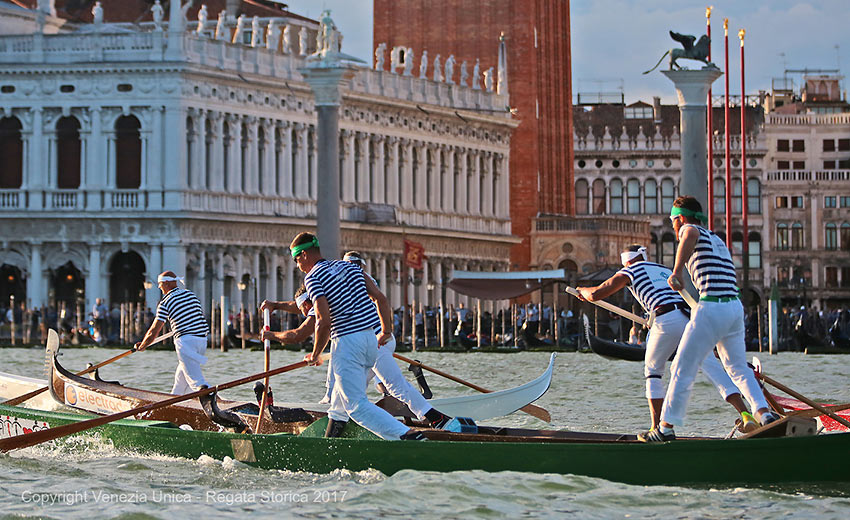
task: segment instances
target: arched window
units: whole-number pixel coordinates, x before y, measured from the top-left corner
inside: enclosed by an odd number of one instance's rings
[[[776,250],[786,250],[790,249],[790,237],[788,225],[784,223],[777,223],[776,246]]]
[[[229,122],[224,121],[222,128],[222,132],[223,140],[222,138],[223,154],[222,175],[224,191],[229,191],[230,149],[232,139]]]
[[[194,165],[195,153],[194,147],[196,136],[193,117],[187,116],[186,121],[186,175],[187,185],[190,188],[198,188],[193,185],[193,180],[191,172]]]
[[[713,188],[714,210],[715,216],[721,217],[725,217],[725,203],[726,199],[725,194],[725,180],[721,179],[715,179]]]
[[[239,174],[241,181],[241,188],[242,192],[245,192],[247,187],[247,177],[249,169],[248,160],[248,148],[250,144],[248,130],[246,124],[242,124],[240,130],[240,157]]]
[[[850,223],[846,222],[841,224],[839,242],[841,250],[850,251]],[[850,279],[847,280],[850,282]]]
[[[825,236],[824,245],[825,249],[830,250],[834,250],[838,249],[838,226],[834,223],[829,222],[825,226]]]
[[[791,229],[791,248],[795,250],[802,250],[804,246],[804,228],[800,222],[793,222]]]
[[[658,213],[657,188],[657,182],[653,179],[649,179],[645,181],[644,188],[644,198],[645,214],[654,214]]]
[[[204,126],[204,133],[205,137],[204,142],[205,173],[204,171],[205,179],[204,187],[208,189],[211,188],[212,172],[213,165],[212,160],[212,148],[214,143],[215,137],[212,130],[212,124],[209,119],[205,119]]]
[[[610,183],[609,188],[609,206],[611,214],[623,214],[623,184],[621,180],[617,179],[613,179]]]
[[[667,213],[671,210],[675,196],[675,186],[672,179],[668,178],[662,179],[661,188],[661,204],[660,213]]]
[[[742,188],[741,179],[736,178],[732,180],[732,210],[733,214],[742,214]]]
[[[70,116],[59,119],[56,126],[57,150],[57,189],[79,189],[81,178],[80,173],[81,161],[80,124],[75,117]]]
[[[761,214],[761,188],[760,181],[755,178],[748,179],[747,188],[748,210],[749,214]]]
[[[257,132],[257,138],[258,148],[257,155],[258,161],[257,166],[258,188],[259,193],[263,193],[265,187],[264,184],[265,169],[266,149],[266,137],[264,128],[259,125]]]
[[[637,214],[641,213],[640,200],[640,182],[636,179],[629,179],[627,182],[627,213],[632,214]]]
[[[675,259],[675,239],[673,233],[667,232],[662,237],[661,264],[673,267]]]
[[[761,235],[757,232],[750,232],[748,236],[748,247],[749,269],[761,269]]]
[[[732,234],[732,243],[730,248],[730,252],[732,256],[734,264],[736,268],[742,268],[743,266],[742,260],[743,248],[743,236],[742,232],[738,231],[734,231]]]
[[[604,180],[598,179],[593,182],[593,191],[592,195],[593,199],[593,214],[600,215],[606,213],[605,188]]]
[[[21,134],[22,125],[16,117],[7,117],[0,120],[0,166],[0,189],[16,189],[21,187],[22,183],[23,151],[23,144]]]
[[[575,184],[576,213],[582,215],[589,213],[589,189],[588,182],[583,179],[578,179]]]
[[[116,188],[121,189],[138,189],[141,184],[141,154],[140,123],[136,116],[121,116],[115,123],[116,141]]]

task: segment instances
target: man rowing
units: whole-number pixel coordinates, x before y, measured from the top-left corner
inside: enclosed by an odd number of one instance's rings
[[[608,297],[627,287],[635,299],[647,312],[654,312],[655,318],[647,336],[644,372],[646,380],[646,394],[651,414],[651,429],[657,428],[660,420],[665,391],[662,381],[666,361],[675,353],[690,316],[689,308],[680,295],[667,286],[667,280],[673,271],[662,265],[648,261],[645,246],[634,244],[622,251],[620,257],[623,268],[599,286],[578,288],[581,299],[594,302]],[[756,428],[758,424],[748,411],[739,391],[727,374],[718,359],[709,354],[702,363],[702,370],[726,401],[730,403],[743,418],[742,427],[748,431]]]
[[[728,374],[749,402],[760,424],[765,425],[777,420],[778,416],[770,410],[760,387],[746,360],[744,314],[736,282],[736,272],[729,250],[719,237],[699,224],[707,220],[698,201],[693,196],[681,196],[674,201],[670,218],[679,241],[673,270],[667,281],[670,288],[676,291],[684,290],[683,276],[685,267],[699,293],[699,302],[691,311],[691,316],[679,343],[678,352],[671,369],[672,374],[665,398],[658,428],[639,434],[638,440],[644,442],[661,442],[675,439],[674,426],[683,424],[696,372],[715,344],[720,359]]]
[[[387,343],[392,335],[392,319],[388,301],[375,284],[365,277],[363,271],[354,264],[340,260],[328,261],[322,257],[317,237],[310,233],[304,232],[297,235],[290,244],[290,252],[299,269],[306,274],[304,284],[316,313],[313,350],[303,358],[310,364],[316,364],[330,339],[331,345],[331,366],[334,382],[329,412],[328,436],[338,435],[349,418],[384,439],[423,440],[424,436],[419,432],[409,429],[387,412],[369,401],[366,394],[366,372],[376,363],[379,345]],[[377,302],[378,313],[371,299]],[[376,327],[380,327],[379,334],[375,334]]]
[[[135,350],[143,351],[158,337],[166,321],[175,333],[174,338],[175,349],[178,360],[173,387],[171,394],[185,394],[208,386],[200,367],[206,363],[205,351],[207,343],[208,328],[199,299],[188,289],[178,287],[178,282],[184,281],[171,271],[166,271],[157,276],[158,287],[164,295],[157,307],[155,318],[141,342],[135,344]]]

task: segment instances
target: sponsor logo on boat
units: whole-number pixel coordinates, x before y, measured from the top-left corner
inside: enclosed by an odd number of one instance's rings
[[[0,416],[0,438],[6,438],[51,428],[49,424],[43,421],[37,421],[6,415]]]
[[[64,394],[65,400],[65,404],[81,409],[94,412],[100,414],[113,414],[131,409],[131,405],[123,400],[105,395],[92,392],[84,388],[66,384]]]

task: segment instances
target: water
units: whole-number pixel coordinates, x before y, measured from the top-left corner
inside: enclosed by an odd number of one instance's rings
[[[404,471],[389,477],[376,471],[340,471],[327,475],[255,469],[235,461],[144,456],[111,448],[94,435],[63,443],[40,446],[0,456],[0,509],[4,518],[204,518],[282,517],[289,518],[575,518],[847,518],[850,498],[754,489],[702,489],[632,486],[583,476],[472,472],[441,473]],[[607,360],[592,354],[568,353],[559,355],[551,389],[537,404],[551,411],[554,427],[593,431],[634,432],[647,428],[649,417],[643,394],[642,364]],[[547,353],[487,354],[444,354],[429,352],[412,355],[429,365],[493,389],[511,387],[536,377],[547,366]],[[811,397],[849,399],[845,356],[806,356],[794,352],[772,357],[761,356],[768,375]],[[151,351],[134,354],[102,369],[103,379],[116,379],[129,385],[169,391],[175,362],[173,352]],[[683,434],[727,435],[736,417],[732,408],[723,402],[702,375],[698,377]],[[280,376],[273,382],[276,402],[316,400],[323,394],[324,369],[304,368]],[[224,354],[212,351],[204,372],[212,383],[230,380],[262,370],[262,353],[233,351]],[[42,352],[28,349],[1,349],[4,371],[41,377]],[[76,370],[114,356],[119,351],[103,349],[65,349],[62,364]],[[469,392],[466,388],[426,372],[433,394],[444,397]],[[487,423],[509,426],[543,427],[542,421],[520,413]],[[298,361],[302,354],[273,351],[273,367]],[[250,387],[228,391],[226,397],[253,399]]]

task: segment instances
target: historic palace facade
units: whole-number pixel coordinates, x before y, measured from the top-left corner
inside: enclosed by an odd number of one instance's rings
[[[144,282],[167,268],[182,276],[207,306],[222,296],[249,303],[254,286],[260,298],[289,298],[302,279],[287,250],[295,233],[315,228],[317,183],[316,124],[313,94],[298,72],[316,45],[317,22],[282,11],[275,16],[241,17],[189,9],[187,25],[177,2],[171,12],[138,24],[109,23],[109,5],[89,23],[65,23],[47,9],[15,9],[24,33],[0,35],[0,218],[0,262],[4,289],[35,306],[85,297],[89,309],[96,296],[113,303],[144,298],[150,307],[159,300],[155,287],[144,292]],[[495,92],[363,67],[343,90],[340,123],[342,248],[362,250],[370,270],[396,306],[401,305],[402,284],[411,284],[410,298],[434,304],[451,270],[507,270],[512,245],[508,198],[511,131],[517,125],[501,109],[508,101]],[[404,238],[424,244],[427,257],[421,273],[408,272],[400,262]],[[253,287],[239,294],[242,283]]]

